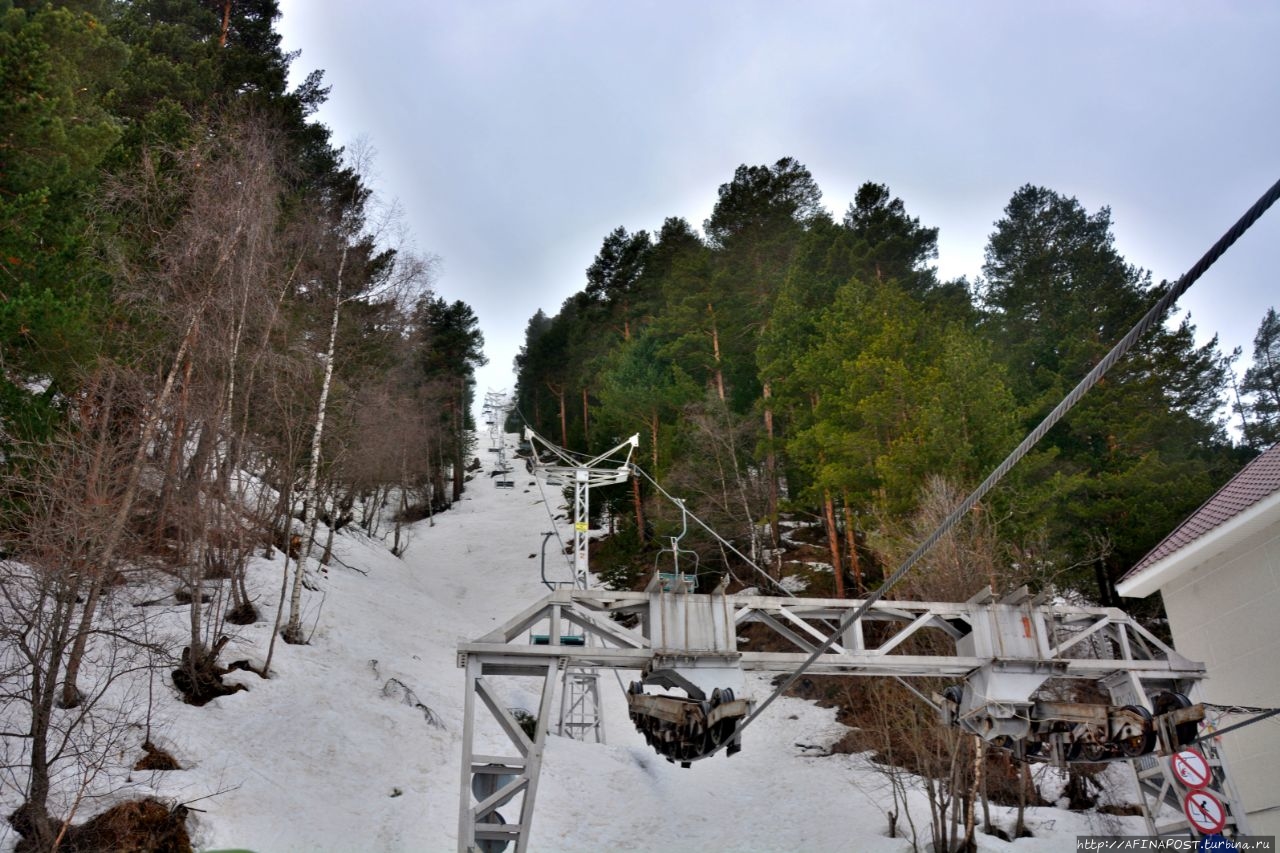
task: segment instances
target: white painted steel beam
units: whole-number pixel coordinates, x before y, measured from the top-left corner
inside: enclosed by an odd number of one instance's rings
[[[862,601],[682,593],[593,590],[561,588],[480,638],[459,643],[458,665],[467,668],[459,851],[479,851],[484,840],[515,840],[517,853],[525,850],[556,675],[587,674],[603,668],[679,673],[682,666],[689,669],[793,672],[807,661],[812,651]],[[807,669],[811,674],[910,677],[945,676],[982,685],[982,696],[965,697],[965,714],[1014,725],[1040,685],[1048,678],[1075,678],[1107,683],[1139,696],[1152,689],[1179,689],[1204,677],[1204,665],[1184,658],[1117,609],[1048,604],[1025,593],[998,599],[988,593],[962,603],[879,601],[845,629],[844,645],[834,645]],[[489,678],[530,675],[545,678],[536,738],[529,740],[499,700]],[[583,738],[596,731],[599,719],[583,713],[589,704],[599,707],[597,683],[575,682],[562,693],[561,733]],[[514,747],[512,756],[472,754],[477,706],[484,709]],[[752,651],[742,637],[752,626],[795,648],[790,651]],[[491,764],[514,778],[477,798],[471,788],[477,775],[496,773]],[[505,825],[493,824],[491,815],[519,799],[519,821]],[[531,644],[530,627],[540,623],[553,626],[544,643]],[[572,645],[560,635],[567,625],[582,633]],[[926,644],[912,641],[925,637],[944,640]]]

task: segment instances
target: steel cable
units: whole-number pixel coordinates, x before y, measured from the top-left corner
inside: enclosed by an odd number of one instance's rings
[[[947,534],[964,515],[986,495],[1101,378],[1133,345],[1142,335],[1163,318],[1168,309],[1280,198],[1280,181],[1276,181],[1259,199],[1146,313],[1136,324],[1009,455],[870,596],[841,620],[836,630],[779,686],[739,725],[740,732],[763,713],[769,705],[792,686],[837,640],[842,633],[864,615],[877,602]]]
[[[1219,729],[1207,732],[1190,743],[1198,743],[1215,739],[1227,733],[1232,732],[1264,720],[1273,718],[1280,714],[1280,709],[1271,709],[1267,710],[1259,710],[1253,718]],[[1236,708],[1223,713],[1243,713]]]
[[[730,550],[763,577],[788,596],[794,597],[794,593],[787,589],[727,540],[721,536],[692,512],[686,509],[687,514],[722,545]],[[666,491],[655,479],[633,462],[631,467],[648,481],[665,497],[674,504],[681,506],[680,502]]]
[[[718,541],[722,545],[730,550],[763,577],[788,596],[794,597],[794,593],[787,589],[727,540],[720,535],[686,507],[685,512],[701,527]],[[630,467],[646,479],[668,500],[677,506],[681,504],[668,492],[650,475],[636,464],[631,462]],[[556,448],[563,458],[575,457],[588,458],[585,454],[580,454],[565,448]],[[522,411],[517,406],[516,411],[527,424]],[[544,439],[544,443],[551,444]]]

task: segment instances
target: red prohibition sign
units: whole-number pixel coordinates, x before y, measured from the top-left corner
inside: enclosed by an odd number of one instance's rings
[[[1196,790],[1188,793],[1184,801],[1184,812],[1192,826],[1202,834],[1212,834],[1220,832],[1225,826],[1226,820],[1225,807],[1217,797],[1206,791]]]
[[[1175,753],[1171,760],[1171,766],[1174,773],[1185,786],[1192,789],[1198,789],[1206,787],[1211,780],[1211,773],[1207,760],[1199,751],[1192,749],[1187,749]]]

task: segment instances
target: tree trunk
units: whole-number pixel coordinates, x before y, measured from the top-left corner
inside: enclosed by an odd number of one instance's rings
[[[841,559],[839,533],[836,521],[833,501],[829,491],[824,491],[824,512],[825,516],[835,584],[835,597],[844,599],[845,595],[843,573],[843,564]]]
[[[328,346],[325,358],[325,369],[311,443],[311,454],[307,481],[304,492],[303,523],[309,534],[313,534],[314,519],[316,512],[318,482],[323,433],[327,410],[327,402],[332,382],[336,341],[342,303],[342,280],[348,249],[344,246],[339,264]],[[308,535],[295,565],[294,579],[290,597],[290,609],[289,620],[285,630],[285,639],[292,643],[304,643],[301,621],[301,597],[303,577],[313,544],[313,535]]]
[[[857,548],[855,524],[850,508],[848,492],[843,490],[843,509],[845,525],[846,546],[850,567],[855,584],[855,596],[860,598],[864,590],[860,561]]]
[[[972,773],[967,791],[967,804],[965,820],[964,850],[969,851],[976,849],[975,831],[976,827],[976,809],[982,776],[983,762],[984,756],[981,738],[977,735],[972,735],[969,739],[973,753],[973,762]]]
[[[398,557],[402,556],[401,543],[402,526],[408,507],[407,499],[408,485],[407,461],[403,452],[401,458],[401,479],[399,508],[395,520],[393,536],[393,546],[392,553]],[[329,539],[332,541],[332,526]]]
[[[1115,606],[1113,590],[1105,558],[1100,556],[1095,562],[1095,577],[1099,593],[1100,604],[1105,607]]]
[[[69,641],[74,618],[76,590],[50,578],[31,616],[35,624],[28,623],[39,636],[35,647],[24,645],[27,660],[31,666],[31,677],[28,688],[31,706],[29,769],[25,803],[9,821],[26,830],[23,834],[36,845],[33,849],[51,849],[59,827],[48,813],[48,799],[51,789],[49,742],[51,737],[60,666]]]
[[[766,475],[768,483],[768,510],[772,548],[777,551],[780,547],[779,494],[779,481],[775,442],[774,414],[772,402],[772,390],[770,382],[764,382],[762,391],[764,402],[764,421],[766,432]]]
[[[558,390],[552,389],[557,396],[561,431],[562,447],[568,448],[566,403],[564,389],[562,385]]]
[[[148,449],[154,437],[160,415],[171,396],[176,377],[196,333],[205,304],[201,303],[193,313],[160,393],[144,423],[124,492],[120,497],[116,513],[109,528],[95,567],[87,570],[94,576],[82,615],[81,623],[68,658],[63,691],[63,707],[74,707],[79,703],[78,674],[87,643],[89,633],[96,611],[103,573],[109,570],[133,507]]]
[[[326,540],[323,552],[319,562],[321,566],[328,567],[332,559],[332,548],[335,537],[335,527],[331,524],[328,528],[326,536]]]
[[[651,450],[652,476],[656,479],[658,475],[659,455],[658,443],[660,423],[658,414],[656,410],[650,412],[648,419],[648,423],[651,439]]]
[[[463,375],[458,378],[459,386],[457,403],[454,413],[454,453],[452,486],[454,502],[460,501],[464,490],[465,470],[465,456],[466,442],[464,434],[466,395],[466,379]]]
[[[714,381],[716,390],[721,403],[726,401],[726,392],[723,374],[721,351],[715,312],[712,304],[708,303],[707,310],[711,320],[711,330],[714,364]]]
[[[220,48],[224,48],[227,42],[229,29],[232,0],[224,0],[222,21],[220,35],[218,44]]]
[[[164,538],[168,513],[173,500],[173,493],[180,478],[180,471],[183,452],[186,444],[188,397],[193,366],[192,360],[187,358],[184,370],[184,378],[179,397],[178,409],[172,431],[168,459],[162,483],[155,529],[156,541],[158,545]]]
[[[1020,763],[1019,776],[1019,798],[1013,838],[1016,839],[1022,837],[1026,830],[1025,821],[1025,815],[1028,802],[1028,792],[1030,781],[1030,770],[1028,762],[1024,761]]]
[[[273,657],[277,637],[282,633],[280,629],[283,618],[286,595],[288,591],[290,554],[289,550],[289,539],[291,531],[291,523],[285,529],[285,547],[283,553],[282,578],[274,626],[262,670],[262,677],[270,679],[270,667]],[[282,496],[282,500],[292,503],[291,491],[287,498]]]
[[[633,503],[639,541],[643,543],[648,541],[648,538],[645,527],[645,521],[639,477],[633,474],[631,478],[632,488]]]
[[[980,775],[979,794],[981,798],[984,832],[990,833],[994,828],[991,820],[988,790],[987,755],[985,742],[979,742],[978,747],[982,755],[981,761],[978,766],[978,771]]]
[[[444,474],[446,462],[445,457],[444,441],[443,436],[437,446],[438,458],[438,463],[436,469],[436,484],[433,488],[433,494],[438,495],[442,508],[448,508],[451,504],[447,502],[445,498],[446,492]]]

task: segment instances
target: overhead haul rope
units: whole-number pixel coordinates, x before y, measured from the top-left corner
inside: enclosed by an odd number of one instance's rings
[[[675,498],[669,493],[650,475],[633,462],[632,469],[651,483],[660,493],[674,504],[683,508],[687,514],[722,545],[730,550],[769,582],[789,596],[794,597],[794,593],[787,589],[738,549],[685,507],[681,501]]]
[[[565,560],[567,566],[572,567],[573,563],[566,553],[566,543],[561,535],[558,523],[547,497],[541,478],[537,475],[538,459],[537,450],[531,444],[531,465],[536,470],[532,472],[541,497],[541,501],[546,509],[552,530],[557,539],[561,555]],[[523,414],[516,408],[517,413],[524,419]]]
[[[811,666],[836,643],[841,634],[859,619],[935,546],[976,503],[984,497],[1101,378],[1133,345],[1142,335],[1163,318],[1168,309],[1280,198],[1280,181],[1276,181],[1259,199],[1147,312],[1115,346],[1009,455],[872,594],[841,620],[836,630],[779,686],[739,725],[739,732],[760,716],[769,705],[794,685]],[[714,754],[727,746],[727,741],[709,753]]]
[[[1280,707],[1271,709],[1239,706],[1225,706],[1212,703],[1202,703],[1205,708],[1217,711],[1220,715],[1233,714],[1255,714],[1253,718],[1219,729],[1215,729],[1206,733],[1195,739],[1192,743],[1197,743],[1217,738],[1225,734],[1273,717],[1280,714]]]
[[[1202,702],[1201,705],[1208,710],[1212,710],[1220,714],[1257,714],[1268,715],[1280,713],[1280,709],[1276,708],[1269,708],[1235,705],[1229,705],[1207,702]]]

